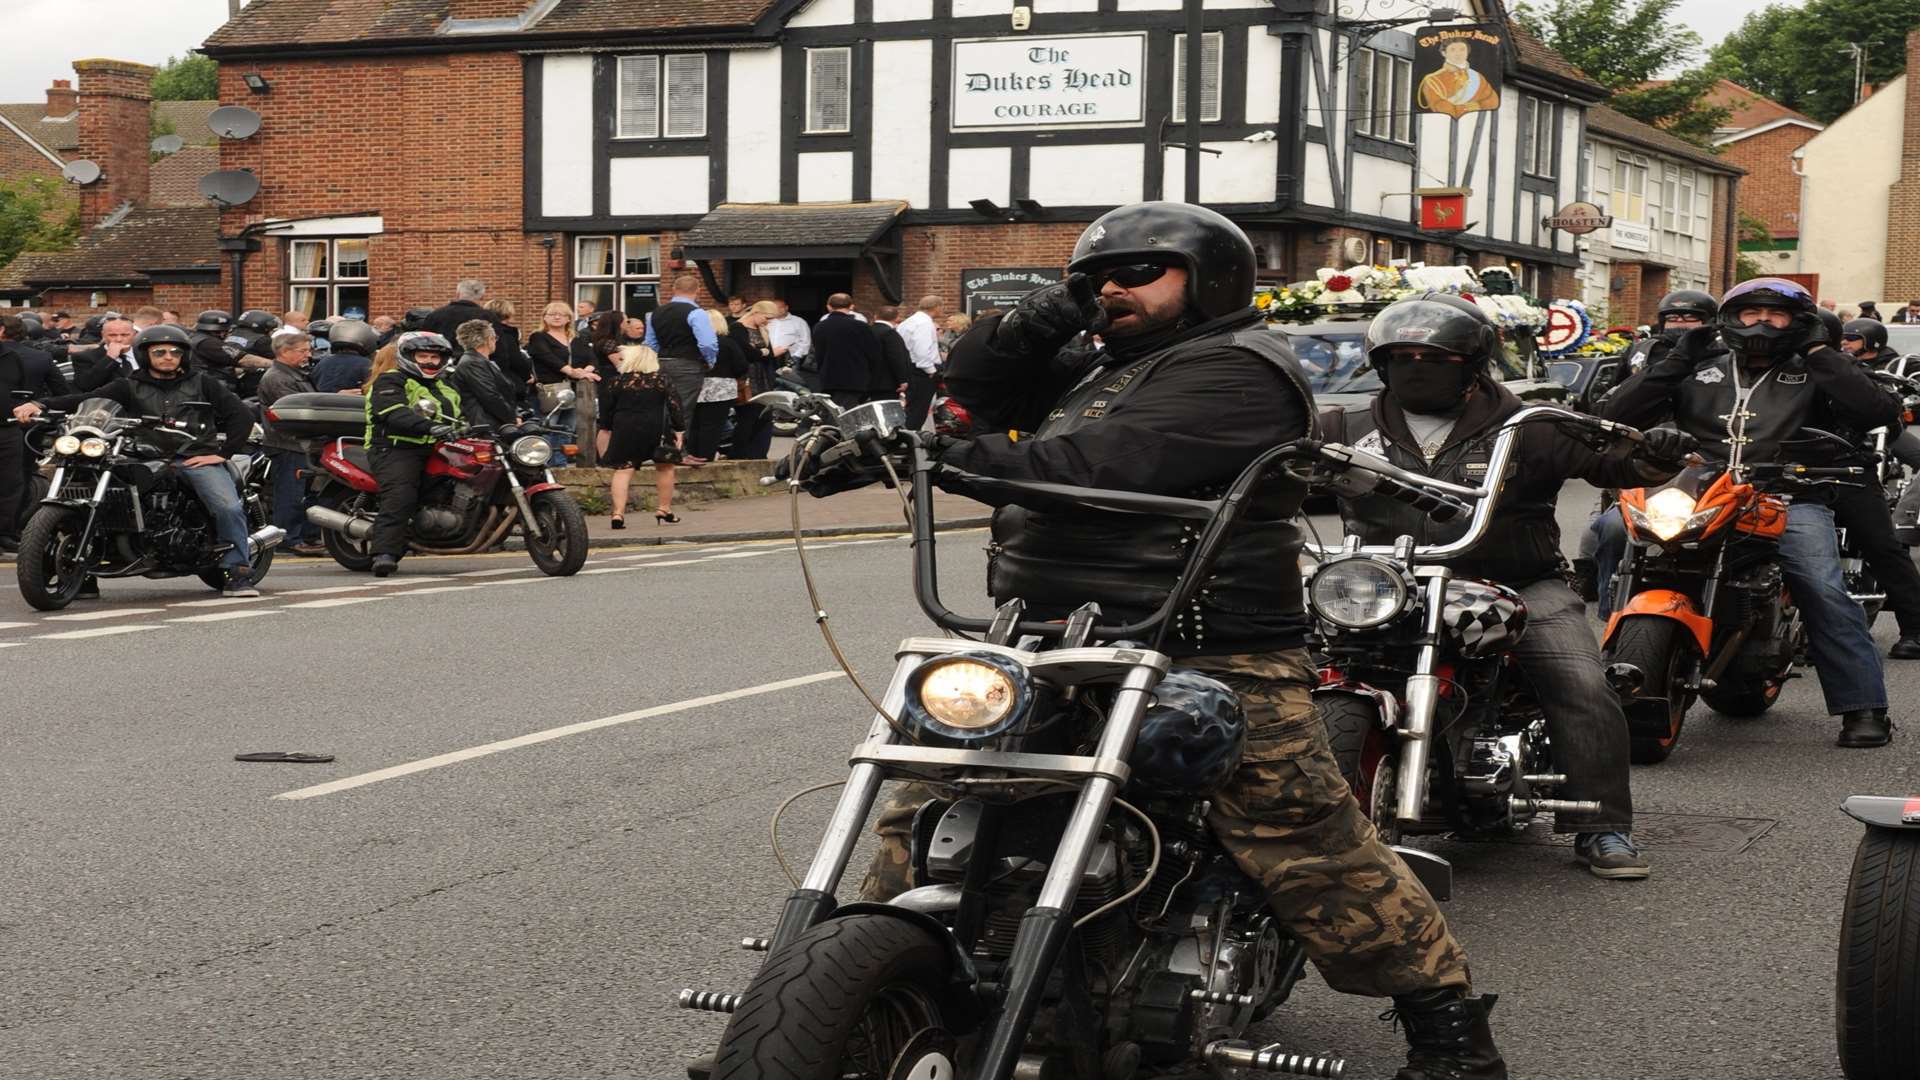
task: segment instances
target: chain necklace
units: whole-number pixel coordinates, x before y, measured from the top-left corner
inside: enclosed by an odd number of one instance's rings
[[[1426,461],[1432,462],[1444,447],[1456,423],[1457,418],[1444,416],[1427,416],[1410,413],[1403,413],[1408,429]]]

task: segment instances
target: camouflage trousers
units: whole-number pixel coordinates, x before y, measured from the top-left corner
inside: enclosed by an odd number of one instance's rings
[[[1342,777],[1310,698],[1311,669],[1303,651],[1248,656],[1187,658],[1180,666],[1205,671],[1232,686],[1241,697],[1250,724],[1246,752],[1235,776],[1214,796],[1209,825],[1243,871],[1263,887],[1277,919],[1303,946],[1331,988],[1356,995],[1387,996],[1441,987],[1469,987],[1467,958],[1434,899],[1367,820]],[[877,813],[875,830],[882,842],[862,887],[863,899],[886,900],[911,887],[910,847],[913,817],[920,806],[936,796],[923,785],[905,784],[892,791]]]

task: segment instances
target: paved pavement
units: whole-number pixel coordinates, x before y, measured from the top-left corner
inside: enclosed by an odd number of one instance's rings
[[[767,852],[767,816],[792,791],[841,776],[863,712],[819,642],[789,544],[740,543],[597,552],[578,578],[544,579],[522,555],[412,561],[384,583],[311,559],[277,563],[259,601],[221,601],[196,581],[106,582],[104,600],[50,618],[33,612],[0,580],[0,666],[13,703],[0,743],[0,1005],[0,1077],[266,1080],[344,1077],[663,1080],[720,1034],[720,1020],[670,1007],[679,987],[741,988],[758,958],[732,944],[770,929],[786,886]],[[1563,846],[1438,843],[1458,869],[1453,915],[1481,989],[1503,995],[1494,1018],[1518,1078],[1836,1078],[1830,1015],[1839,899],[1857,830],[1835,810],[1845,793],[1918,789],[1911,736],[1880,752],[1837,751],[1810,678],[1764,718],[1739,724],[1696,711],[1680,753],[1634,777],[1641,811],[1750,820],[1706,835],[1715,848],[1684,848],[1678,816],[1642,819],[1656,875],[1645,884],[1601,883],[1575,868]],[[907,545],[895,537],[862,535],[815,541],[813,563],[836,628],[864,676],[883,679],[894,643],[925,625],[907,601]],[[1399,1039],[1376,1017],[1384,1003],[1336,995],[1312,978],[1262,1033],[1302,1049],[1346,1053],[1353,1077],[1390,1076]],[[977,597],[984,533],[956,530],[941,545],[949,600]],[[813,796],[782,827],[790,857],[802,860],[832,797]],[[338,755],[325,765],[239,764],[235,752],[318,750]],[[1920,699],[1920,663],[1892,669],[1896,701]],[[1586,496],[1568,493],[1566,521],[1581,521]]]

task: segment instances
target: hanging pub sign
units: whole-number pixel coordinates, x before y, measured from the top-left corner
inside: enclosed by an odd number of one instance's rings
[[[952,42],[952,128],[957,131],[1050,127],[1094,127],[1137,126],[1144,122],[1147,34],[1139,33],[1061,37],[964,39]]]
[[[1584,235],[1613,225],[1613,218],[1591,202],[1578,201],[1567,204],[1556,214],[1542,219],[1543,226],[1549,229],[1561,230],[1574,235]]]
[[[1420,78],[1415,98],[1420,111],[1458,119],[1468,113],[1499,110],[1506,29],[1496,24],[1454,26],[1428,26],[1416,36],[1414,71]]]
[[[961,276],[962,309],[970,316],[988,307],[1005,309],[1011,307],[1029,292],[1064,280],[1059,268],[986,268],[963,270]]]

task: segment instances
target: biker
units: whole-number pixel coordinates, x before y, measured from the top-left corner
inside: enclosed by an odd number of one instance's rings
[[[334,323],[330,329],[331,352],[316,365],[312,376],[317,390],[324,392],[361,393],[371,372],[373,354],[377,348],[378,333],[366,321],[343,319]]]
[[[393,574],[406,550],[408,526],[418,507],[424,471],[436,443],[451,433],[462,414],[459,392],[438,378],[452,354],[452,346],[438,334],[414,330],[398,338],[396,353],[397,367],[376,377],[367,390],[365,437],[372,471],[379,485],[379,508],[371,538],[372,572],[378,578]],[[416,403],[431,400],[438,408],[430,417],[415,411]]]
[[[1282,336],[1270,333],[1251,304],[1257,270],[1253,247],[1240,228],[1212,210],[1181,203],[1147,202],[1114,209],[1089,226],[1076,245],[1067,280],[1030,293],[1006,314],[980,320],[951,350],[946,385],[975,418],[974,438],[952,441],[940,454],[941,464],[985,476],[1179,495],[1218,491],[1264,451],[1316,431],[1312,396]],[[1180,665],[1224,680],[1241,696],[1250,728],[1244,762],[1211,803],[1210,825],[1244,872],[1266,885],[1270,906],[1337,991],[1392,998],[1410,1047],[1398,1080],[1503,1078],[1508,1074],[1487,1022],[1492,998],[1470,998],[1466,956],[1429,893],[1375,831],[1344,782],[1310,700],[1316,673],[1304,645],[1308,627],[1296,559],[1303,541],[1291,521],[1306,494],[1304,482],[1277,473],[1255,492],[1247,520],[1226,546],[1199,601],[1179,615],[1168,649]],[[1146,617],[1169,595],[1192,535],[1177,520],[1005,505],[995,515],[989,589],[998,600],[1019,596],[1042,618],[1059,618],[1090,598],[1116,623]],[[862,892],[869,898],[888,898],[908,889],[911,820],[925,797],[908,785],[889,800],[876,825],[883,842]]]
[[[1740,438],[1746,463],[1794,460],[1796,449],[1781,444],[1806,437],[1805,429],[1860,432],[1898,421],[1899,405],[1829,341],[1813,298],[1802,286],[1780,278],[1757,278],[1737,285],[1723,296],[1715,327],[1695,330],[1616,389],[1602,408],[1607,417],[1643,427],[1668,419],[1699,440],[1709,460],[1727,461],[1730,439]],[[1890,742],[1892,727],[1881,665],[1861,606],[1849,596],[1839,563],[1832,487],[1796,491],[1779,545],[1779,565],[1795,603],[1806,620],[1808,645],[1829,713],[1840,718],[1839,747],[1879,747]],[[1625,547],[1624,526],[1615,515],[1602,542],[1617,552]],[[1730,354],[1714,352],[1715,329]]]
[[[189,360],[191,342],[185,330],[170,324],[159,324],[139,333],[131,345],[136,369],[96,389],[23,404],[12,411],[16,419],[26,421],[46,409],[70,410],[87,398],[102,397],[118,402],[130,415],[200,420],[181,415],[186,402],[206,402],[213,410],[214,425],[204,426],[196,439],[177,452],[171,470],[192,487],[212,517],[217,538],[226,546],[220,557],[226,576],[223,596],[258,597],[249,563],[251,547],[244,505],[226,459],[243,450],[253,427],[252,413],[218,378],[192,370]]]
[[[1862,318],[1847,322],[1842,330],[1841,349],[1874,370],[1913,377],[1920,374],[1920,369],[1910,373],[1899,371],[1905,356],[1889,348],[1886,326],[1877,320]],[[1908,483],[1892,513],[1895,539],[1905,547],[1920,543],[1920,484]],[[1889,440],[1888,449],[1892,456],[1909,469],[1920,470],[1920,434],[1909,426]],[[1913,647],[1903,650],[1909,624],[1901,619],[1902,640],[1889,655],[1901,659],[1920,657],[1920,640]],[[1884,583],[1888,580],[1876,564],[1875,573]],[[1910,556],[1903,553],[1902,561],[1910,561]]]
[[[235,392],[244,397],[254,397],[260,379],[273,362],[272,333],[281,327],[281,320],[270,312],[260,309],[249,309],[234,320],[233,328],[224,344],[238,351],[234,363]]]
[[[227,339],[233,325],[232,317],[225,310],[209,309],[198,313],[193,330],[188,333],[191,340],[191,361],[198,370],[224,380],[231,390],[237,383],[240,372],[238,364],[243,352],[241,346],[228,344]]]
[[[491,359],[498,345],[498,333],[493,323],[484,319],[472,319],[460,324],[455,333],[457,343],[463,351],[457,360],[445,371],[444,384],[458,392],[464,411],[466,423],[495,429],[513,424],[518,418],[518,389],[511,378]]]

